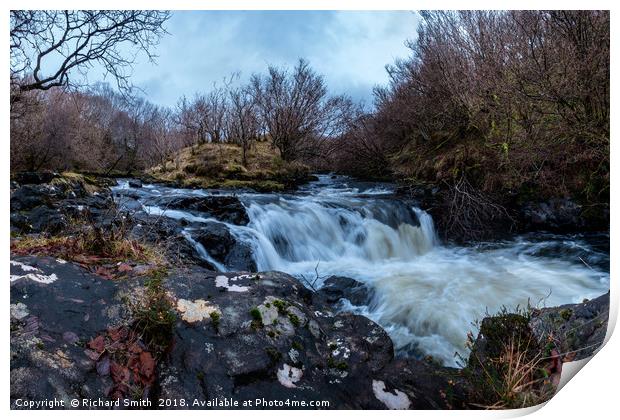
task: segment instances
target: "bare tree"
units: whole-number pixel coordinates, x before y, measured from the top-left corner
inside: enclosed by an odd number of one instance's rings
[[[343,132],[346,110],[352,108],[352,102],[347,97],[329,97],[323,77],[314,72],[307,61],[300,59],[293,71],[269,66],[267,76],[254,75],[250,82],[259,108],[262,121],[273,144],[279,151],[283,160],[290,161],[309,153],[321,142]]]
[[[149,11],[113,10],[97,11],[81,10],[77,11],[39,10],[37,11],[11,11],[10,47],[11,83],[17,85],[20,91],[47,90],[53,87],[67,86],[74,83],[75,72],[84,72],[97,63],[116,80],[119,89],[126,90],[130,88],[129,78],[132,66],[138,53],[143,51],[151,61],[154,57],[152,50],[165,32],[163,25],[170,15],[167,11]],[[128,51],[126,47],[131,47],[135,51]]]
[[[243,164],[247,166],[247,152],[253,143],[260,135],[260,123],[257,106],[251,91],[248,87],[243,88],[231,89],[229,93],[230,101],[228,112],[227,125],[228,140],[239,144],[242,148],[242,154]]]

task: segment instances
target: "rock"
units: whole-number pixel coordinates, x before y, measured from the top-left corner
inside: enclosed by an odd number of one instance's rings
[[[593,355],[602,345],[605,339],[609,316],[610,292],[597,298],[580,304],[569,304],[551,308],[545,308],[534,311],[529,322],[529,326],[541,344],[546,344],[551,337],[559,352],[568,361],[584,359]]]
[[[134,188],[142,188],[143,184],[142,183],[139,179],[132,179],[128,181],[128,183],[129,187]]]
[[[11,193],[11,201],[10,205],[11,211],[24,211],[32,209],[39,206],[51,204],[51,197],[53,193],[48,186],[34,185],[25,185],[18,188]]]
[[[85,353],[80,343],[87,342],[108,326],[120,322],[119,316],[123,311],[114,311],[115,306],[121,307],[121,301],[117,297],[117,284],[100,278],[73,264],[59,262],[52,258],[42,257],[12,257],[10,296],[12,312],[10,346],[11,352],[10,369],[11,395],[11,406],[16,409],[15,400],[62,400],[67,408],[72,398],[106,398],[107,382],[97,376],[94,363]],[[21,309],[20,313],[15,313],[14,307]]]
[[[226,195],[211,195],[209,196],[177,196],[160,198],[156,203],[161,208],[179,209],[199,212],[204,213],[221,221],[238,225],[247,225],[250,221],[244,206],[237,197]]]
[[[18,172],[13,175],[13,180],[20,184],[38,184],[49,183],[55,178],[59,176],[57,173],[51,172]]]
[[[252,251],[250,246],[239,241],[231,234],[228,228],[224,224],[215,222],[201,224],[199,228],[190,232],[192,238],[204,247],[209,256],[222,264],[230,270],[256,272],[256,264],[253,259]]]
[[[345,313],[334,315],[294,278],[283,273],[269,272],[252,275],[237,273],[213,273],[190,268],[176,271],[165,284],[183,307],[189,302],[207,302],[221,312],[217,328],[209,318],[182,320],[176,326],[176,341],[170,357],[162,367],[160,380],[161,398],[183,397],[190,399],[216,398],[298,400],[320,399],[330,402],[329,408],[374,409],[397,408],[389,398],[395,387],[402,387],[402,401],[409,401],[409,408],[445,408],[447,404],[436,387],[444,387],[452,393],[448,397],[460,401],[465,397],[460,388],[450,389],[449,381],[456,375],[456,370],[429,367],[425,362],[405,361],[395,365],[393,345],[387,333],[372,321],[362,316]],[[384,387],[379,394],[372,381],[383,381]],[[405,367],[409,368],[407,376],[396,378]],[[434,381],[429,380],[434,373],[438,374]]]
[[[55,235],[61,232],[68,227],[68,223],[67,219],[59,209],[46,206],[38,206],[31,211],[28,216],[30,223],[31,232],[43,232]]]
[[[356,280],[346,277],[336,276],[332,276],[325,280],[324,284],[318,292],[318,296],[324,298],[327,303],[332,304],[339,302],[342,299],[348,299],[353,305],[358,306],[369,305],[371,298],[371,291],[362,283]]]
[[[581,206],[569,199],[552,199],[545,202],[527,202],[520,210],[520,216],[525,229],[528,230],[544,230],[556,232],[572,231],[584,228],[585,222],[581,216],[582,210]]]

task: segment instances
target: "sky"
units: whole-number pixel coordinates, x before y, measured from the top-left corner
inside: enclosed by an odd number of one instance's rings
[[[404,58],[410,54],[404,42],[415,37],[418,16],[409,11],[175,11],[165,26],[169,34],[164,37],[155,51],[157,64],[150,63],[145,59],[139,59],[133,70],[132,83],[143,90],[148,100],[159,105],[174,106],[183,94],[190,98],[197,92],[208,91],[216,82],[220,83],[233,72],[240,72],[240,81],[246,81],[253,73],[265,71],[269,64],[292,67],[300,57],[307,59],[315,70],[323,75],[332,94],[349,94],[354,100],[363,101],[368,107],[372,102],[372,88],[378,84],[385,84],[388,80],[385,67],[397,58]]]

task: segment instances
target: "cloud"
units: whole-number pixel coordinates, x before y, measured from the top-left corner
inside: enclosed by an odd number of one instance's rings
[[[222,81],[233,72],[241,72],[241,80],[246,80],[252,73],[264,71],[269,64],[293,66],[299,57],[307,58],[315,69],[324,76],[332,93],[347,93],[357,100],[372,101],[372,87],[388,81],[384,67],[396,58],[409,55],[404,42],[415,35],[417,16],[408,11],[175,11],[167,26],[170,35],[165,37],[157,49],[157,65],[142,61],[137,63],[133,75],[133,82],[144,90],[149,100],[161,105],[173,106],[181,95],[192,96],[195,92],[209,90],[214,83]]]

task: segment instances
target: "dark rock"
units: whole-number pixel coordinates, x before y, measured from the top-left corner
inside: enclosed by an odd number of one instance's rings
[[[208,215],[224,222],[240,225],[247,225],[250,221],[244,206],[237,197],[226,195],[212,195],[201,197],[194,196],[168,197],[160,198],[156,204],[162,208],[179,209],[189,211],[197,211]]]
[[[63,401],[68,408],[72,398],[106,398],[106,382],[98,378],[93,361],[85,354],[80,342],[87,342],[108,326],[120,322],[127,310],[117,296],[117,283],[102,279],[73,264],[61,262],[49,257],[14,257],[11,261],[11,284],[10,288],[11,318],[10,359],[11,405],[14,409],[16,399],[45,401],[56,398]]]
[[[581,206],[569,199],[552,199],[546,202],[541,202],[535,203],[531,202],[527,203],[521,208],[520,213],[523,225],[526,230],[567,231],[571,231],[583,228],[585,224],[584,220],[581,216],[582,210]]]
[[[318,292],[317,296],[324,298],[327,303],[332,304],[339,302],[342,299],[348,299],[353,305],[358,306],[369,305],[371,298],[371,290],[367,288],[364,284],[356,280],[346,277],[336,276],[332,276],[325,280],[324,284]]]
[[[308,296],[309,291],[285,273],[269,272],[250,275],[235,273],[211,273],[193,268],[175,271],[165,285],[178,300],[179,320],[176,327],[177,340],[169,358],[162,367],[160,381],[162,398],[184,397],[190,399],[215,398],[297,400],[319,399],[328,401],[331,408],[359,409],[364,408],[447,408],[446,397],[458,401],[464,400],[464,392],[451,381],[457,376],[456,370],[431,366],[425,363],[408,360],[395,364],[393,344],[385,331],[372,321],[362,316],[347,313],[333,314],[327,306]],[[214,311],[221,313],[216,326],[209,314]],[[448,390],[448,397],[441,396],[442,389]],[[405,369],[407,376],[400,375]]]
[[[55,235],[61,232],[68,227],[68,221],[62,212],[56,208],[45,206],[38,206],[31,211],[28,216],[30,223],[30,230],[37,233],[41,232],[48,233],[52,235]]]
[[[610,292],[597,298],[580,304],[569,304],[551,308],[545,308],[533,311],[529,325],[541,344],[545,344],[552,336],[559,353],[567,356],[572,360],[580,360],[591,356],[602,346],[606,335],[609,316]]]
[[[13,175],[13,179],[19,184],[39,184],[48,183],[60,175],[56,173],[52,172],[18,172]]]
[[[142,188],[142,181],[141,181],[138,179],[132,179],[128,181],[128,183],[129,187],[134,188]]]
[[[253,259],[253,255],[250,246],[238,241],[224,224],[215,222],[200,224],[200,228],[190,232],[195,241],[202,245],[209,256],[222,264],[231,270],[242,271],[256,271],[256,264]]]
[[[11,206],[10,204],[11,211],[26,211],[38,206],[45,205],[51,203],[51,197],[53,193],[47,186],[35,185],[25,185],[18,188],[11,193]]]

